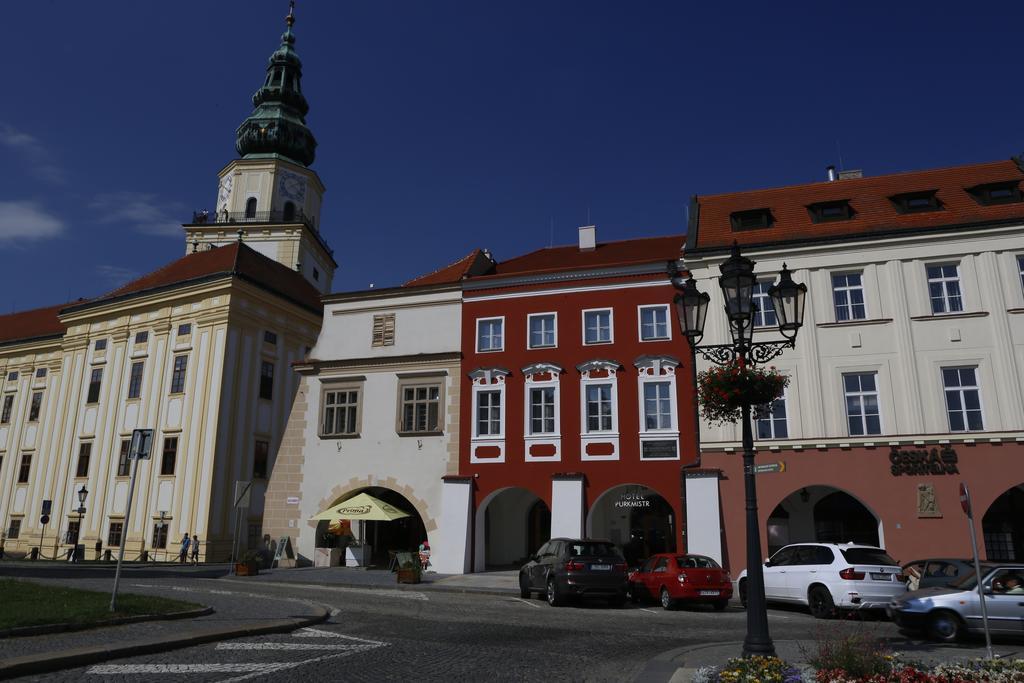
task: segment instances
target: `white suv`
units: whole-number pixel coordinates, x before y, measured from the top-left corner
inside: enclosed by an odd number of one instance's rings
[[[853,544],[802,543],[785,546],[765,562],[763,570],[766,600],[808,605],[815,618],[830,618],[837,609],[881,609],[887,607],[892,599],[907,592],[900,566],[880,548]],[[746,569],[738,577],[738,589],[742,603],[746,606]]]

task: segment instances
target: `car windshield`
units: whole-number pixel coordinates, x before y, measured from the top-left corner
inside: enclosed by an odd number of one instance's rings
[[[893,566],[898,564],[884,551],[878,548],[857,547],[853,548],[840,548],[842,554],[846,561],[852,564],[872,564]]]
[[[963,575],[948,583],[947,586],[964,590],[969,590],[974,589],[977,585],[977,577],[975,572],[971,569],[963,574]],[[980,569],[983,576],[988,574],[995,568],[991,565],[981,565]]]
[[[568,555],[572,557],[579,556],[595,556],[612,555],[617,557],[621,556],[615,545],[610,543],[596,542],[572,542],[567,543],[568,551]]]
[[[711,558],[703,556],[687,555],[689,556],[676,556],[676,562],[680,568],[693,568],[716,569],[721,567]]]

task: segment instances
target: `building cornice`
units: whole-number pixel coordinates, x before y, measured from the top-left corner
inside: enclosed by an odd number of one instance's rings
[[[470,291],[559,282],[570,282],[589,279],[630,276],[658,273],[663,274],[667,272],[667,264],[673,261],[672,259],[663,259],[655,261],[629,265],[584,269],[571,271],[563,270],[556,270],[518,275],[496,275],[484,276],[465,281],[463,285],[464,291]]]
[[[427,285],[412,287],[395,287],[335,293],[329,294],[321,298],[324,305],[356,301],[367,301],[393,297],[405,297],[444,292],[457,292],[462,290],[462,283],[444,283],[436,285]]]
[[[799,439],[765,440],[755,441],[755,449],[760,453],[790,451],[796,452],[833,450],[840,451],[864,448],[886,451],[895,446],[902,448],[916,448],[946,445],[964,445],[971,446],[988,443],[999,444],[1024,444],[1024,431],[1005,431],[1003,432],[968,432],[894,436],[880,435],[868,439],[844,437]],[[702,441],[699,451],[703,454],[720,452],[733,453],[742,451],[742,444],[738,441],[722,441],[718,442]]]
[[[409,355],[330,360],[308,359],[296,362],[292,364],[293,369],[300,374],[309,375],[318,374],[325,371],[341,369],[350,370],[357,368],[364,368],[368,370],[403,369],[418,365],[430,366],[456,364],[461,361],[463,355],[459,352],[444,352],[440,353],[416,354]]]

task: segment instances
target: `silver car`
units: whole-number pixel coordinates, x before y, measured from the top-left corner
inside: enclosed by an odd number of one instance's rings
[[[980,633],[983,629],[980,601],[975,573],[971,571],[947,586],[919,589],[894,598],[887,609],[889,615],[901,628],[925,632],[930,639],[952,643],[967,632]],[[994,634],[1024,635],[1024,564],[992,563],[986,562],[981,565],[982,583],[988,617],[990,632]]]

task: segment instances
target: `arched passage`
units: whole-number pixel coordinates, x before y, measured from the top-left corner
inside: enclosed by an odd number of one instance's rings
[[[389,552],[416,551],[428,537],[424,523],[416,507],[402,495],[395,491],[382,487],[368,487],[351,491],[331,503],[335,505],[362,493],[366,493],[409,514],[407,517],[392,521],[353,521],[349,524],[335,520],[321,520],[317,525],[315,547],[339,547],[356,542],[370,545],[370,564],[380,567],[388,567],[390,560]]]
[[[676,551],[676,521],[673,508],[663,496],[653,489],[639,484],[628,484],[607,489],[594,503],[588,512],[586,529],[589,537],[607,539],[617,544],[622,549],[628,563],[632,566],[638,564],[640,560],[656,553]]]
[[[817,485],[804,487],[790,494],[775,507],[767,521],[768,553],[772,554],[786,544],[804,542],[843,543],[850,542],[881,547],[884,540],[880,520],[857,498],[846,492],[831,486]]]
[[[474,561],[475,571],[518,568],[545,542],[550,539],[551,516],[549,506],[533,492],[523,488],[511,487],[493,492],[482,501],[476,514],[476,551]]]
[[[1020,484],[1006,491],[993,502],[986,512],[982,520],[986,556],[988,560],[999,561],[1019,561],[1024,558],[1024,484]]]

